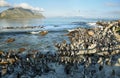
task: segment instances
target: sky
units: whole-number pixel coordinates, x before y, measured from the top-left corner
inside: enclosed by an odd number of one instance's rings
[[[111,18],[120,18],[120,0],[0,0],[0,10],[3,10],[3,8],[10,7],[20,7],[18,6],[28,8],[34,10],[38,10],[43,13],[43,15],[47,17],[64,16],[68,17],[73,16],[79,16],[91,18],[91,17],[106,18],[106,17]]]

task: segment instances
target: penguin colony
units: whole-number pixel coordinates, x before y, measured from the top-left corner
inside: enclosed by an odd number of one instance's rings
[[[115,29],[119,28],[118,22],[102,22],[100,23],[104,26],[101,28],[91,28],[87,29],[83,28],[78,28],[70,31],[67,35],[69,38],[71,43],[70,44],[66,44],[68,43],[64,40],[62,43],[56,43],[55,46],[56,46],[58,51],[57,51],[59,59],[60,62],[64,64],[79,64],[85,62],[89,63],[90,65],[92,62],[92,61],[96,60],[96,64],[97,63],[103,64],[104,59],[106,58],[110,65],[111,63],[112,65],[112,56],[119,55],[120,53],[120,42],[118,38],[116,38],[115,33],[116,35]]]

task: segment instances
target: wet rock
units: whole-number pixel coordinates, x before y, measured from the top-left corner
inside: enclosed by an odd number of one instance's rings
[[[23,52],[27,49],[24,48],[19,48],[19,52]]]
[[[6,29],[14,29],[14,27],[6,27]]]
[[[120,59],[119,57],[118,62],[120,65]]]
[[[8,58],[7,61],[11,64],[15,63],[15,59],[13,58]]]
[[[118,27],[117,27],[115,31],[120,35],[120,26]]]
[[[7,74],[7,69],[5,68],[1,70],[3,71],[1,72],[2,76],[6,74]]]
[[[59,27],[59,25],[54,25],[54,27]]]
[[[9,63],[6,61],[2,61],[4,62],[0,62],[0,65],[7,65]]]
[[[15,41],[15,39],[13,38],[9,38],[9,39],[5,41],[8,43],[10,43]]]
[[[5,68],[3,69],[2,70],[1,74],[2,76],[6,74],[7,74],[7,69]]]
[[[40,34],[42,36],[46,36],[44,35],[48,34],[48,31],[41,31]]]

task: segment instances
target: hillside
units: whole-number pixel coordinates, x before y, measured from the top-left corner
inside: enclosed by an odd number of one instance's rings
[[[0,18],[44,18],[44,16],[40,13],[36,13],[29,9],[19,8],[10,8],[0,13]]]

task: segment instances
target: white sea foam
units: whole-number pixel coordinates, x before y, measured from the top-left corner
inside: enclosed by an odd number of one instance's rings
[[[98,27],[102,28],[102,26],[97,25],[96,22],[91,22],[89,23],[88,24],[88,25],[94,27]]]
[[[39,34],[41,32],[39,31],[34,32],[36,31],[34,31],[29,33],[32,34]]]
[[[95,22],[91,22],[89,23],[87,23],[89,24],[87,25],[96,26],[96,23]]]

